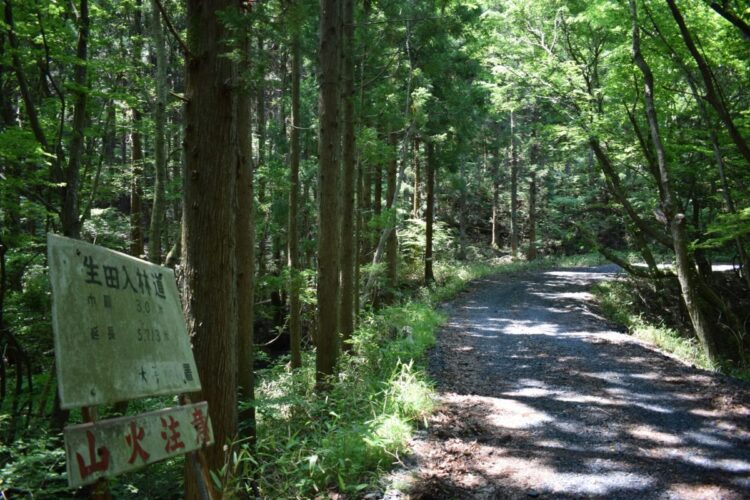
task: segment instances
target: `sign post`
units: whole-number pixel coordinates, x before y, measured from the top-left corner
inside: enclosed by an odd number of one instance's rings
[[[48,256],[50,280],[52,287],[52,315],[59,394],[62,408],[83,408],[86,423],[66,427],[64,431],[69,485],[75,487],[96,482],[102,478],[117,475],[166,458],[198,450],[214,443],[207,403],[200,402],[133,416],[96,421],[95,406],[150,396],[197,392],[201,387],[186,328],[173,271],[130,256],[81,241],[48,234]]]

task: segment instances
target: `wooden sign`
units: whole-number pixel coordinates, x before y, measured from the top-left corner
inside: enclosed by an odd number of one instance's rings
[[[48,234],[49,275],[52,288],[52,318],[60,399],[62,408],[91,406],[155,395],[186,393],[200,390],[200,383],[186,328],[173,271],[118,252],[80,241]]]
[[[117,475],[157,461],[199,449],[214,442],[206,402],[175,407],[130,417],[125,417],[66,427],[64,431],[66,446],[68,480],[71,487],[93,483],[99,478]]]

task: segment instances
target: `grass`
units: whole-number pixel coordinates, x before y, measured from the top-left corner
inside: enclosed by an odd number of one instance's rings
[[[632,290],[625,281],[615,280],[597,283],[594,287],[593,292],[599,303],[603,313],[610,320],[627,328],[629,333],[638,338],[656,346],[660,349],[673,355],[684,362],[708,370],[715,371],[718,367],[711,363],[696,340],[692,338],[687,338],[676,330],[663,324],[657,324],[644,320],[637,310],[631,295]]]

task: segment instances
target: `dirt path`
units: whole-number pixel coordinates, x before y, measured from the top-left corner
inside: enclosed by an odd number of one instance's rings
[[[412,473],[418,478],[410,498],[750,498],[750,388],[731,379],[688,367],[647,347],[631,337],[616,332],[590,309],[591,297],[587,292],[593,282],[612,276],[610,267],[504,275],[479,281],[447,308],[451,319],[441,333],[431,361],[431,373],[439,383],[441,406],[427,429],[414,443]]]

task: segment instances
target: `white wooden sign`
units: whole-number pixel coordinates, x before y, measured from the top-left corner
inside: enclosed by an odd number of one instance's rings
[[[52,318],[61,406],[67,408],[98,405],[148,396],[194,392],[201,388],[186,328],[173,271],[121,253],[77,240],[48,234],[48,256],[50,280],[52,287]]]
[[[214,442],[206,402],[169,408],[149,413],[66,427],[64,433],[66,447],[68,480],[71,487],[93,483],[101,477],[116,475],[133,470],[154,462],[199,449]]]

